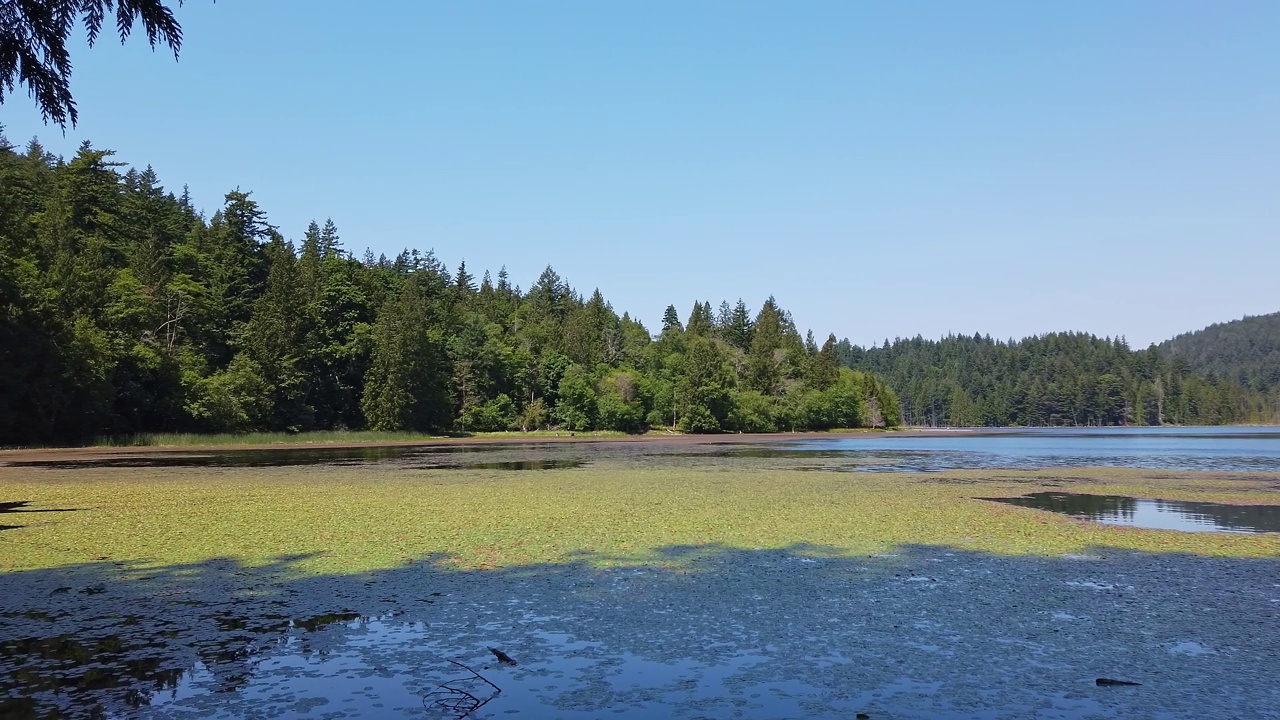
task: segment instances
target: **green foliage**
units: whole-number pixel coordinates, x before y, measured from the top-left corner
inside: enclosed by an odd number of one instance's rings
[[[43,0],[39,2],[6,2],[0,17],[0,87],[0,104],[16,85],[25,85],[38,106],[44,119],[65,128],[69,121],[73,126],[78,120],[78,113],[70,89],[72,65],[66,43],[78,19],[83,18],[89,45],[93,45],[101,31],[104,22],[114,9],[115,21],[107,23],[118,32],[122,42],[129,36],[136,22],[140,22],[152,49],[162,43],[172,49],[176,59],[182,40],[182,30],[169,7],[159,0]]]
[[[185,409],[200,429],[210,432],[241,432],[264,429],[270,425],[271,399],[275,390],[265,378],[261,367],[247,355],[237,355],[227,368],[207,377],[191,377],[187,403]]]
[[[889,425],[896,424],[899,407],[908,425],[1058,426],[1062,425],[1209,424],[1275,419],[1280,413],[1276,398],[1224,378],[1191,374],[1179,357],[1154,348],[1134,352],[1120,339],[1102,339],[1082,333],[1055,333],[1016,341],[996,341],[984,336],[950,336],[939,341],[927,341],[918,337],[864,349],[842,341],[837,348],[842,364],[884,377],[902,400],[900,404],[878,392],[877,409]]]
[[[433,429],[449,426],[449,401],[447,396],[445,359],[429,307],[427,293],[433,279],[422,280],[415,274],[404,285],[397,298],[385,304],[373,329],[373,348],[370,365],[366,378],[362,408],[371,429],[384,431]],[[431,270],[420,271],[430,274]]]
[[[734,384],[734,376],[719,342],[695,336],[689,342],[682,373],[676,385],[675,394],[676,411],[680,429],[686,432],[716,432],[721,430],[729,415],[730,407],[730,391]]]
[[[527,432],[541,429],[545,427],[550,416],[545,403],[542,398],[536,398],[525,405],[518,418],[521,431]]]
[[[1210,326],[1197,332],[1184,334],[1160,344],[1157,348],[1162,356],[1169,358],[1178,367],[1222,381],[1237,384],[1252,395],[1250,411],[1260,420],[1280,414],[1280,312],[1258,316],[1247,316],[1242,319]]]
[[[310,223],[296,247],[276,229],[249,192],[234,190],[208,219],[186,197],[166,191],[153,170],[124,170],[110,152],[85,145],[68,162],[48,155],[35,141],[21,152],[0,142],[0,445],[84,442],[94,437],[203,432],[293,433],[368,429],[381,432],[524,431],[554,430],[640,432],[656,427],[695,432],[740,432],[894,426],[903,422],[938,424],[1222,423],[1264,417],[1258,387],[1222,374],[1196,375],[1162,350],[1132,352],[1121,342],[1074,334],[1050,335],[1011,344],[961,336],[930,344],[917,338],[866,350],[798,330],[790,314],[771,296],[754,316],[744,302],[695,302],[685,324],[669,305],[657,336],[627,313],[618,314],[598,289],[585,298],[549,266],[524,293],[503,269],[478,281],[463,262],[451,273],[431,251],[356,259],[342,249],[335,224]]]
[[[573,431],[584,431],[594,429],[597,415],[597,396],[590,377],[581,366],[574,364],[568,367],[558,384],[558,401],[552,416],[567,429]]]
[[[615,430],[632,433],[645,430],[646,410],[640,394],[640,387],[633,372],[625,371],[615,371],[601,380],[597,387],[597,429],[606,430]]]
[[[731,394],[731,409],[728,416],[726,429],[748,433],[761,433],[776,432],[779,428],[777,422],[780,412],[772,399],[754,390],[738,389]]]
[[[517,426],[517,419],[515,406],[512,400],[505,394],[500,394],[494,398],[480,405],[475,405],[466,410],[462,419],[463,426],[469,431],[484,432],[492,432],[512,429]]]

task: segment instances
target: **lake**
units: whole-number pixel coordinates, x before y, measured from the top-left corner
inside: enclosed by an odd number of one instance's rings
[[[394,464],[409,469],[473,469],[544,470],[583,467],[602,459],[648,465],[658,463],[695,464],[737,459],[774,460],[781,468],[790,465],[799,469],[870,472],[933,472],[968,469],[1106,467],[1235,472],[1280,472],[1280,427],[1219,427],[1165,428],[1044,428],[940,431],[932,433],[865,434],[793,441],[785,434],[738,439],[733,435],[705,436],[697,443],[659,437],[636,441],[596,441],[579,443],[524,441],[510,443],[338,448],[306,446],[251,450],[138,452],[87,459],[47,459],[8,463],[20,467],[98,468],[105,467],[261,467],[324,464],[335,465]]]
[[[832,464],[832,468],[883,472],[1002,468],[1121,467],[1179,470],[1257,472],[1280,472],[1280,427],[1214,427],[1170,428],[1129,427],[1123,428],[1042,428],[960,431],[927,436],[887,435],[808,441],[789,446],[796,451],[844,461]]]
[[[532,442],[367,448],[282,448],[258,451],[146,450],[20,458],[0,466],[0,620],[0,717],[14,717],[615,718],[937,718],[942,720],[1243,717],[1279,719],[1280,537],[1275,500],[1280,468],[1280,428],[1121,428],[1012,430],[815,437],[650,438],[642,441]],[[1138,682],[1135,686],[1099,686],[1098,677]]]

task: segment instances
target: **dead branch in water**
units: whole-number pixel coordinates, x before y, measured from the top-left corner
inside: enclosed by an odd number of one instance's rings
[[[502,689],[468,666],[453,660],[448,660],[448,662],[470,673],[471,677],[449,680],[439,685],[437,690],[423,696],[423,706],[429,709],[433,708],[452,713],[460,720],[477,711],[500,694]],[[493,693],[482,699],[472,692],[458,685],[464,683],[474,683],[478,680],[493,689]]]

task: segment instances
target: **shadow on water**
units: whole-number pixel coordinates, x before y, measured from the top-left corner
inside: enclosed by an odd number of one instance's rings
[[[1154,529],[1166,529],[1193,532],[1280,533],[1280,505],[1236,505],[1207,502],[1196,502],[1057,492],[1039,492],[1011,498],[980,498],[986,500],[1085,518],[1102,523]]]
[[[70,459],[11,461],[6,464],[11,467],[60,469],[133,468],[156,467],[219,467],[223,468],[288,466],[322,464],[356,464],[397,459],[416,449],[403,447],[312,448],[301,447],[285,449],[261,449],[200,452],[171,451],[145,452],[134,455],[118,455],[85,459]]]
[[[30,501],[9,501],[5,502],[0,502],[0,514],[33,513],[51,513],[74,512],[80,509],[76,508],[29,508]],[[0,524],[0,531],[19,528],[24,526],[16,525]]]
[[[564,458],[558,448],[535,445],[492,444],[488,445],[436,447],[394,447],[318,448],[301,447],[281,449],[224,450],[205,452],[167,451],[78,459],[11,461],[6,464],[10,467],[73,470],[78,469],[167,467],[174,468],[254,468],[320,465],[345,466],[402,461],[408,469],[481,469],[534,470],[578,467],[583,464],[581,460]],[[545,457],[524,460],[481,462],[453,461],[455,457],[472,456],[476,453],[485,453],[495,456],[515,455],[525,457],[531,454]],[[415,464],[425,459],[435,461],[424,464]]]
[[[258,568],[223,559],[160,569],[103,563],[0,574],[0,716],[8,718],[114,717],[145,711],[151,717],[321,716],[330,717],[449,717],[429,700],[466,665],[501,689],[474,717],[649,718],[903,717],[1280,717],[1280,662],[1275,647],[1280,559],[1230,559],[1101,550],[1089,557],[1007,557],[934,546],[910,546],[876,557],[837,556],[818,546],[763,551],[685,545],[662,549],[647,564],[600,569],[587,557],[572,562],[490,570],[451,570],[440,557],[359,575],[304,575],[295,556]],[[1142,682],[1137,687],[1097,687],[1098,676]],[[490,647],[510,655],[517,665],[498,663]]]

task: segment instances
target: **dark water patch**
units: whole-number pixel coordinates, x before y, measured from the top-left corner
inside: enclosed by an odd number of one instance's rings
[[[291,626],[308,631],[314,631],[326,626],[341,623],[349,623],[361,619],[361,613],[347,611],[336,613],[328,613],[294,620]]]
[[[0,662],[13,666],[22,688],[22,694],[9,694],[0,701],[0,717],[100,717],[104,698],[111,698],[110,705],[134,710],[149,706],[155,693],[176,689],[185,671],[180,667],[167,666],[166,643],[159,640],[138,642],[120,634],[97,636],[86,634],[62,634],[49,637],[25,637],[0,643]],[[63,697],[66,701],[53,707],[41,702],[40,697]]]
[[[63,469],[182,467],[273,467],[324,464],[346,465],[391,460],[401,457],[414,449],[401,447],[328,448],[303,448],[221,451],[196,453],[178,452],[162,452],[83,459],[63,459],[9,462],[8,467]]]
[[[1280,505],[1235,505],[1207,502],[1196,502],[1057,492],[1039,492],[1011,498],[979,498],[986,500],[1084,518],[1101,523],[1152,529],[1166,529],[1190,532],[1280,533]]]
[[[282,448],[204,451],[166,451],[97,457],[16,461],[0,464],[9,467],[71,470],[109,468],[260,468],[317,465],[350,466],[481,453],[523,456],[545,454],[556,451],[554,444],[538,444],[534,443],[508,444],[502,443],[433,447],[407,446],[336,448],[299,446]]]
[[[465,463],[454,464],[440,463],[412,466],[412,469],[433,470],[492,470],[515,471],[531,471],[580,468],[586,465],[585,461],[574,459],[539,459],[533,460]]]

